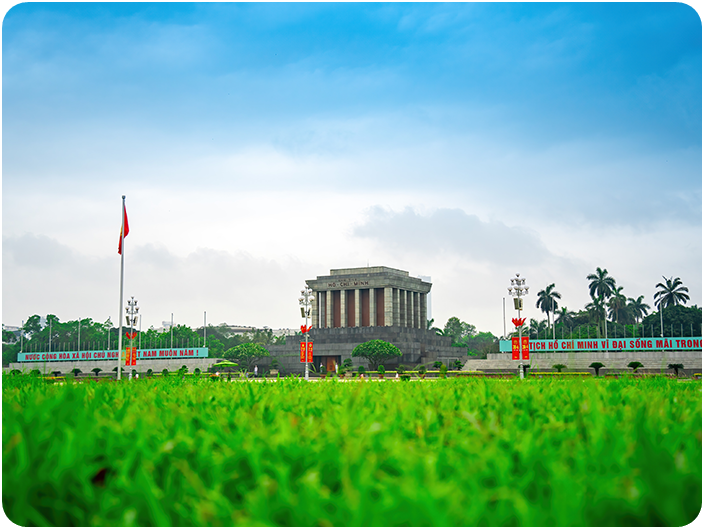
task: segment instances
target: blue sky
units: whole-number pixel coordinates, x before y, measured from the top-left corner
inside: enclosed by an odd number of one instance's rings
[[[114,248],[122,193],[126,195],[132,230],[127,243],[126,293],[144,302],[145,324],[158,326],[174,312],[176,321],[198,326],[206,309],[214,322],[291,327],[298,326],[296,297],[304,281],[339,267],[389,265],[433,277],[433,317],[441,324],[454,315],[483,329],[502,334],[501,299],[512,273],[520,270],[536,291],[554,282],[568,308],[576,311],[589,301],[585,277],[598,266],[608,269],[629,297],[651,296],[662,276],[679,276],[689,288],[693,303],[701,304],[702,45],[700,17],[685,4],[59,4],[18,4],[5,15],[2,31],[3,108],[3,323],[14,324],[34,313],[55,313],[63,320],[89,315],[97,319],[116,318],[119,260]]]

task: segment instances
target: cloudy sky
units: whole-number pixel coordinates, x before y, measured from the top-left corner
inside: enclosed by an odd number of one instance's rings
[[[503,333],[502,305],[511,276],[520,271],[531,287],[526,316],[541,317],[534,304],[537,291],[554,282],[565,306],[576,311],[589,302],[586,275],[605,267],[630,298],[644,295],[651,305],[656,283],[676,275],[690,288],[691,304],[702,304],[702,27],[698,13],[684,4],[78,4],[24,3],[7,11],[2,26],[2,323],[15,326],[32,314],[117,321],[120,261],[117,251],[122,194],[126,195],[130,232],[125,243],[125,295],[138,298],[145,328],[168,320],[199,327],[207,310],[208,322],[294,328],[302,324],[297,299],[304,282],[337,267],[389,266],[432,277],[432,315],[441,327],[452,315],[498,335]]]

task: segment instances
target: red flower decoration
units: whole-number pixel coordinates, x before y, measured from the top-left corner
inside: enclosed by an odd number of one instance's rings
[[[305,333],[309,332],[312,328],[312,326],[301,325],[301,332],[305,334]]]
[[[136,331],[131,333],[130,332],[126,332],[126,337],[129,339],[133,339],[137,336],[137,332]]]
[[[527,318],[513,318],[512,321],[516,327],[520,327],[521,326],[525,323],[526,319]]]

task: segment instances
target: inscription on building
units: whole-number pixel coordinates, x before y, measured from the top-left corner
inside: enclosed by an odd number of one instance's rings
[[[365,280],[347,280],[343,281],[333,282],[328,282],[327,285],[328,288],[339,288],[350,287],[369,286],[369,281]]]

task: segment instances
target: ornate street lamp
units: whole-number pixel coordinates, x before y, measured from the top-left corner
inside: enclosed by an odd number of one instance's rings
[[[516,277],[510,280],[512,286],[508,288],[508,292],[514,299],[514,306],[518,313],[518,318],[520,321],[521,315],[521,310],[523,310],[523,301],[522,297],[528,295],[529,287],[525,285],[526,280],[525,278],[521,278],[519,273],[516,273]],[[522,325],[518,326],[519,332],[519,357],[522,361],[519,365],[520,378],[523,379],[524,375],[522,359],[523,355],[522,330]]]
[[[305,380],[309,380],[308,351],[308,319],[311,314],[311,310],[312,302],[314,301],[313,290],[306,285],[302,291],[301,289],[301,297],[298,299],[301,306],[301,316],[305,318],[304,332],[303,332],[305,340]]]
[[[137,301],[132,296],[131,299],[127,301],[128,306],[126,309],[127,314],[126,316],[127,324],[130,328],[130,349],[135,356],[136,354],[133,345],[134,337],[135,333],[134,333],[133,329],[137,322],[138,318],[138,314],[139,308],[137,305]],[[132,371],[130,368],[129,373],[129,379],[132,380]]]

